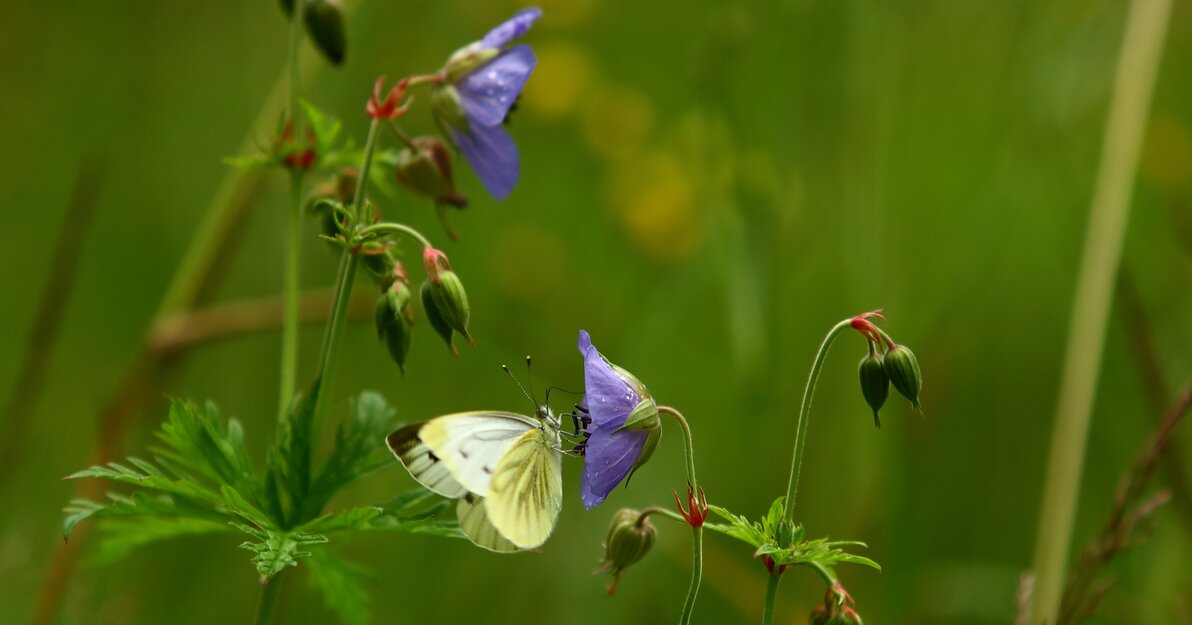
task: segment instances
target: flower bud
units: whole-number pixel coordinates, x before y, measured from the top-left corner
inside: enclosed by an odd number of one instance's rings
[[[610,596],[614,593],[621,574],[625,569],[641,560],[649,551],[654,544],[656,531],[653,525],[637,510],[626,508],[619,510],[614,516],[605,543],[605,552],[600,572],[610,572],[613,576],[613,581],[608,590]]]
[[[454,272],[449,269],[437,271],[436,279],[427,280],[424,287],[428,289],[437,309],[443,320],[449,328],[462,335],[469,344],[476,344],[468,331],[468,324],[470,316],[470,308],[462,282]]]
[[[408,355],[412,336],[413,320],[410,304],[411,296],[410,289],[404,280],[399,278],[394,280],[378,299],[374,313],[374,319],[378,336],[385,344],[390,355],[404,375],[404,363]]]
[[[343,62],[346,52],[346,33],[344,16],[340,0],[303,0],[303,14],[306,30],[312,41],[324,56],[333,64],[338,65]],[[294,8],[294,0],[280,0],[280,5],[287,16],[292,16]]]
[[[916,358],[910,349],[902,345],[896,345],[886,352],[883,359],[883,367],[891,382],[898,392],[911,401],[915,411],[922,412],[918,397],[923,384],[919,365]]]
[[[410,141],[413,145],[402,150],[397,156],[396,175],[398,182],[406,189],[416,194],[431,198],[437,203],[463,208],[467,206],[467,199],[454,188],[450,151],[445,144],[436,137],[415,137]]]
[[[420,297],[428,322],[435,331],[447,344],[452,354],[458,355],[458,351],[453,343],[453,331],[450,325],[448,325],[439,309],[435,299],[430,292],[432,284],[431,281],[424,282],[420,290]]]
[[[879,410],[884,404],[888,396],[889,380],[882,363],[882,359],[871,346],[869,354],[859,364],[859,376],[861,388],[864,398],[873,411],[875,426],[880,428]]]

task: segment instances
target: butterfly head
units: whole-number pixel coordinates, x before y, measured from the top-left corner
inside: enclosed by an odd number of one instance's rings
[[[549,390],[547,391],[546,398],[542,403],[538,402],[534,396],[531,370],[532,360],[531,356],[526,356],[527,384],[523,385],[505,364],[501,368],[506,372],[533,406],[533,416],[542,423],[556,430],[560,428],[560,419],[549,406]]]

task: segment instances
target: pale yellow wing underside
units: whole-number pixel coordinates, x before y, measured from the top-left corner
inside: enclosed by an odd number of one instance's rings
[[[479,547],[492,551],[502,553],[509,553],[518,551],[518,547],[506,538],[502,536],[489,520],[486,513],[485,499],[470,493],[459,499],[457,506],[457,517],[461,529],[468,538]]]
[[[562,505],[562,493],[561,454],[558,449],[558,435],[551,436],[539,428],[521,434],[496,465],[485,502],[488,520],[502,536],[521,549],[533,549],[543,544],[553,531]]]

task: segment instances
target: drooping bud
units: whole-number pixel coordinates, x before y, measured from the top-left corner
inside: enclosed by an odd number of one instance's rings
[[[413,321],[411,302],[412,296],[407,282],[404,278],[404,272],[399,263],[393,272],[395,277],[378,299],[374,313],[374,319],[378,336],[385,344],[390,355],[404,375],[404,363],[408,355],[412,337]]]
[[[904,345],[896,345],[885,353],[883,360],[883,366],[885,371],[896,390],[910,401],[916,411],[922,412],[919,396],[922,386],[922,378],[920,368],[916,358],[912,351]]]
[[[463,208],[467,206],[467,199],[454,188],[451,158],[450,152],[445,144],[436,137],[422,136],[411,139],[412,146],[405,147],[397,156],[396,175],[398,182],[406,189],[416,194],[431,198],[437,203]]]
[[[605,552],[599,572],[607,572],[612,574],[613,580],[608,589],[609,596],[614,595],[621,573],[627,568],[638,562],[647,554],[654,544],[656,530],[646,517],[638,510],[626,508],[618,511],[613,517],[605,543]]]
[[[855,602],[839,581],[834,581],[833,585],[828,588],[825,594],[824,602],[812,611],[809,621],[812,625],[863,625],[863,621],[854,608]]]
[[[884,404],[888,396],[889,380],[882,363],[882,359],[870,343],[869,353],[859,364],[859,377],[862,392],[865,400],[873,411],[875,426],[880,428],[879,410]]]
[[[346,31],[343,10],[340,0],[303,0],[303,16],[306,29],[317,49],[334,65],[341,65],[346,54]],[[294,6],[294,0],[280,0],[280,5],[287,16],[292,17]]]
[[[425,304],[428,294],[433,303],[433,307],[449,329],[462,335],[469,344],[476,344],[467,329],[470,316],[470,306],[461,280],[452,270],[445,254],[436,248],[428,247],[424,250],[423,259],[429,280],[423,285],[423,299]]]
[[[434,298],[430,293],[431,281],[423,282],[420,292],[420,297],[428,322],[435,331],[446,343],[453,355],[458,355],[459,353],[453,342],[453,330],[447,323],[443,317]]]

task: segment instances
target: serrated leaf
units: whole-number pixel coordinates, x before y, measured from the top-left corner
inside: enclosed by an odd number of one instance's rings
[[[371,597],[363,586],[372,579],[365,569],[338,556],[327,549],[320,549],[315,552],[307,563],[308,579],[311,586],[320,593],[327,608],[336,614],[342,623],[349,625],[366,625],[369,621]]]
[[[354,481],[393,462],[393,457],[385,448],[383,443],[385,435],[394,427],[394,412],[379,393],[365,391],[353,402],[349,418],[341,422],[336,431],[334,447],[319,469],[309,493],[307,516],[317,515],[337,492]]]
[[[270,531],[262,532],[256,531],[241,525],[235,526],[251,535],[257,540],[243,542],[240,547],[254,553],[252,561],[257,570],[261,582],[265,583],[275,575],[288,567],[296,567],[299,559],[311,556],[311,552],[307,551],[302,547],[317,544],[329,543],[327,537],[317,534]]]

